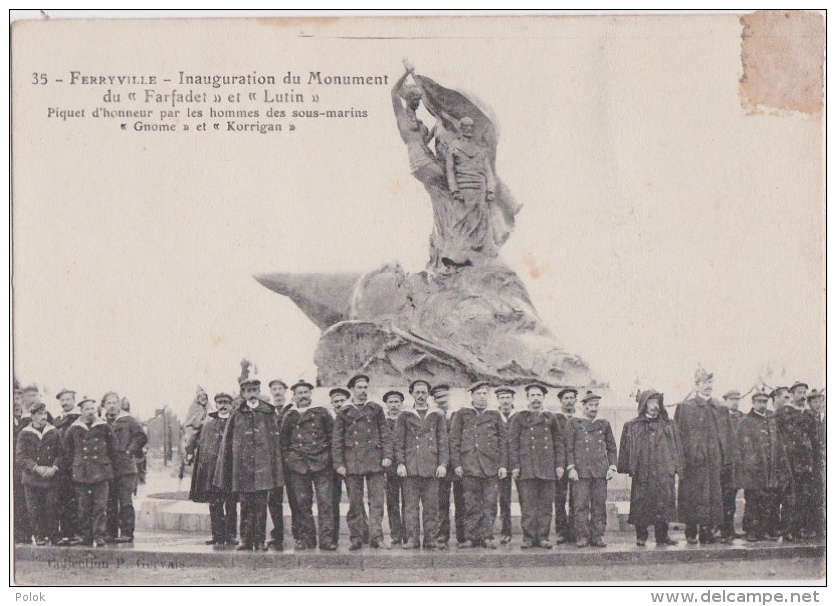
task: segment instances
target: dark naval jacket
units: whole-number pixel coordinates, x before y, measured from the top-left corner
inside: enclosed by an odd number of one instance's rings
[[[34,471],[35,466],[56,467],[61,467],[62,445],[61,432],[51,425],[47,423],[40,432],[29,424],[21,430],[15,445],[15,465],[21,470],[22,484],[42,488],[48,488],[57,485],[59,477],[57,472],[50,478],[45,478]]]
[[[581,417],[573,417],[567,421],[566,450],[566,459],[567,469],[573,465],[580,479],[605,478],[608,468],[617,464],[617,449],[615,439],[609,421],[599,418],[592,420]]]
[[[566,467],[565,456],[565,438],[556,416],[546,411],[536,412],[522,409],[511,417],[508,436],[510,465],[511,469],[520,469],[519,479],[556,480],[556,467]]]
[[[766,411],[763,415],[752,409],[741,421],[736,434],[737,457],[736,466],[738,487],[747,490],[760,490],[776,488],[790,485],[791,477],[786,450],[779,432],[777,421],[773,413]]]
[[[400,413],[397,419],[395,427],[394,447],[395,465],[405,464],[408,477],[419,477],[430,478],[434,477],[439,466],[447,467],[449,460],[449,447],[446,420],[440,411],[428,411],[423,420],[415,410],[405,410]]]
[[[453,469],[461,467],[465,476],[480,477],[496,477],[500,468],[508,469],[508,450],[506,429],[500,413],[494,410],[477,411],[474,407],[458,409],[453,418],[449,437],[450,445],[450,462]]]
[[[248,401],[242,402],[238,408],[232,412],[226,426],[213,482],[214,486],[225,492],[259,492],[284,486],[284,479],[279,432],[278,417],[273,406],[260,396],[254,408]]]
[[[318,406],[301,409],[294,406],[284,411],[281,426],[281,443],[286,469],[298,474],[314,473],[332,468],[331,449],[334,421],[326,408]]]
[[[143,448],[149,440],[142,427],[136,419],[125,411],[120,411],[116,418],[111,423],[114,435],[114,457],[113,461],[114,475],[118,477],[137,473],[136,458],[143,458]]]
[[[382,463],[383,458],[393,459],[392,445],[389,426],[383,408],[377,403],[369,401],[360,407],[352,403],[347,403],[337,412],[332,441],[332,454],[334,468],[345,467],[348,475],[360,475],[385,472]]]
[[[114,447],[114,435],[111,427],[104,418],[96,418],[89,427],[79,418],[70,425],[64,439],[61,467],[72,469],[72,478],[75,483],[92,484],[113,479],[114,475],[112,462],[115,456]]]

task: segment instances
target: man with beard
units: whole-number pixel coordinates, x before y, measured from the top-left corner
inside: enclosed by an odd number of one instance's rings
[[[333,513],[334,521],[333,525],[334,529],[334,545],[337,546],[339,542],[341,519],[340,506],[342,499],[342,493],[344,477],[334,472],[333,477]],[[329,395],[333,409],[333,415],[336,416],[351,396],[350,392],[343,388],[338,387],[330,390]],[[367,526],[368,521],[364,511],[364,522]]]
[[[815,510],[814,479],[814,455],[818,447],[817,432],[813,418],[802,409],[806,401],[807,384],[797,383],[790,388],[792,399],[776,413],[777,425],[787,452],[792,480],[794,506],[782,507],[782,526],[784,541],[791,541],[798,538],[805,539],[814,537]]]
[[[446,543],[438,540],[438,491],[439,479],[446,476],[449,459],[449,449],[446,421],[439,411],[430,412],[428,402],[430,387],[428,381],[416,380],[410,384],[409,390],[414,400],[413,410],[403,410],[397,418],[394,441],[394,453],[398,476],[403,480],[405,504],[404,515],[407,538],[403,549],[418,549],[420,542],[421,518],[419,514],[423,509],[423,545],[425,549],[446,548]]]
[[[106,519],[109,484],[114,477],[112,460],[116,457],[113,430],[105,419],[98,417],[98,406],[93,399],[84,399],[78,404],[82,414],[67,430],[63,444],[63,450],[60,468],[72,468],[73,480],[78,502],[78,526],[83,546],[105,547]]]
[[[71,469],[59,469],[57,474],[59,519],[59,530],[60,540],[58,544],[62,546],[79,544],[82,539],[78,536],[77,519],[78,504],[73,486]],[[75,398],[76,392],[66,389],[61,389],[56,396],[60,403],[62,411],[55,419],[54,425],[63,438],[69,428],[80,416],[80,410],[77,406]]]
[[[654,390],[640,392],[637,398],[639,403],[638,416],[624,425],[622,432],[618,460],[618,473],[629,474],[632,479],[628,523],[635,525],[637,546],[645,546],[649,536],[649,526],[653,526],[657,546],[674,545],[678,542],[669,537],[669,522],[676,519],[675,475],[682,472],[682,454],[675,425],[669,418],[663,402],[664,395]]]
[[[513,479],[510,474],[499,481],[499,508],[501,528],[500,544],[508,544],[512,538],[511,508],[512,490]],[[508,386],[500,386],[494,390],[501,418],[508,433],[511,418],[514,414],[514,404],[515,390]],[[519,494],[519,482],[517,482],[517,491]]]
[[[398,474],[394,464],[386,469],[386,511],[389,524],[391,545],[398,545],[407,543],[407,534],[404,526],[406,501],[404,493],[404,481]],[[393,442],[393,455],[394,453],[395,427],[405,396],[399,391],[388,391],[383,397],[387,421],[390,431],[390,438]]]
[[[268,499],[268,509],[272,524],[271,537],[267,544],[269,548],[279,551],[283,551],[284,531],[284,517],[283,506],[285,487],[278,487],[270,491]],[[280,379],[272,379],[268,385],[271,393],[272,403],[277,415],[277,422],[280,428],[284,414],[292,407],[293,403],[286,403],[286,397],[287,385]],[[299,541],[297,525],[298,515],[294,514],[295,501],[291,496],[292,487],[288,477],[288,468],[284,466],[285,484],[288,495],[288,502],[291,512],[291,529],[294,540]]]
[[[690,544],[705,544],[717,542],[712,529],[723,524],[722,476],[724,468],[733,465],[733,454],[729,410],[711,397],[713,389],[713,376],[700,367],[695,376],[696,396],[678,404],[674,417],[680,436],[683,454],[683,471],[680,477],[678,506],[679,520],[685,523],[686,540]]]
[[[582,401],[584,414],[582,418],[573,418],[567,424],[566,449],[567,470],[575,492],[575,530],[577,547],[607,547],[602,538],[606,528],[606,508],[607,482],[613,478],[617,469],[617,449],[610,423],[606,420],[597,418],[601,397],[588,390]]]
[[[351,541],[350,550],[354,551],[362,548],[366,535],[372,548],[384,547],[382,524],[385,495],[385,469],[392,464],[391,441],[389,437],[389,428],[382,406],[368,400],[369,376],[361,374],[352,377],[347,384],[352,393],[352,400],[342,407],[336,417],[332,443],[332,453],[335,469],[339,475],[344,476],[350,503],[347,518]],[[367,490],[369,503],[368,522],[365,521],[364,484]]]
[[[266,522],[269,491],[284,485],[284,477],[280,445],[278,418],[273,407],[260,393],[260,380],[250,375],[240,383],[245,400],[229,418],[224,433],[213,485],[225,492],[237,492],[241,503],[240,544],[237,549],[243,551],[266,551]]]
[[[493,532],[498,496],[498,480],[506,477],[508,464],[507,435],[499,412],[487,409],[489,383],[481,381],[470,386],[471,406],[457,411],[453,419],[449,438],[450,446],[450,461],[456,475],[462,479],[465,507],[465,541],[458,546],[462,548],[485,547],[492,549],[497,547],[493,537]]]
[[[15,449],[15,463],[21,470],[30,523],[30,528],[34,529],[35,543],[40,546],[59,542],[58,525],[59,513],[57,505],[58,493],[58,484],[56,475],[59,469],[62,446],[61,434],[47,421],[46,405],[41,402],[30,407],[31,423],[21,430]]]
[[[281,427],[281,441],[287,478],[291,489],[288,493],[293,500],[292,514],[296,519],[294,524],[299,538],[295,542],[295,550],[315,549],[317,545],[317,531],[312,512],[314,493],[316,497],[318,517],[318,545],[321,550],[334,551],[336,547],[333,538],[333,468],[331,454],[331,445],[333,430],[333,420],[326,408],[319,406],[311,406],[313,385],[306,381],[300,380],[291,387],[294,396],[292,405],[284,414]]]
[[[517,482],[522,518],[523,541],[522,548],[529,549],[533,547],[552,548],[549,538],[554,497],[555,481],[564,475],[565,459],[565,440],[558,422],[552,414],[543,410],[543,402],[548,390],[540,384],[530,384],[525,387],[528,409],[515,414],[511,420],[509,430],[509,458],[513,477]]]
[[[727,543],[731,543],[735,539],[742,536],[735,531],[734,522],[738,489],[734,475],[734,465],[725,465],[721,479],[723,498],[723,509],[724,519],[720,534]],[[741,393],[737,390],[730,390],[724,394],[722,404],[728,408],[729,412],[731,443],[731,452],[736,452],[736,439],[737,431],[743,415],[739,408]]]
[[[776,418],[767,408],[769,396],[757,390],[752,396],[752,410],[741,420],[736,434],[737,458],[736,465],[739,484],[744,490],[745,503],[744,512],[744,524],[747,541],[754,542],[763,540],[773,533],[769,526],[771,522],[775,518],[781,492],[788,488],[791,481],[785,449],[778,428]]]
[[[556,481],[555,500],[555,525],[556,537],[555,541],[558,545],[575,542],[574,523],[574,503],[568,475],[564,473],[563,477]],[[575,388],[568,387],[560,390],[557,395],[560,402],[561,411],[554,416],[560,426],[561,432],[565,439],[568,421],[574,417],[578,392]]]
[[[452,489],[454,504],[454,526],[457,543],[464,543],[464,500],[461,481],[454,473],[452,467],[448,464],[447,474],[439,480],[439,542],[446,545],[450,538],[450,495]],[[450,386],[446,384],[438,384],[431,389],[430,393],[439,411],[444,416],[448,433],[448,441],[454,413],[450,409]]]
[[[235,493],[221,491],[212,484],[216,469],[223,436],[232,408],[232,396],[225,393],[217,393],[214,398],[217,410],[208,414],[208,417],[202,427],[196,452],[189,496],[190,501],[209,504],[212,538],[205,543],[208,545],[237,545],[237,498]]]

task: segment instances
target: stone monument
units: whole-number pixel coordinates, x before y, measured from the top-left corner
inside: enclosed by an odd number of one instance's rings
[[[388,265],[364,274],[297,274],[279,273],[255,275],[256,281],[273,291],[288,297],[323,331],[315,353],[319,385],[339,385],[358,372],[371,374],[378,385],[402,385],[418,377],[462,387],[478,379],[515,385],[536,380],[552,386],[588,386],[593,380],[585,361],[563,349],[539,317],[521,280],[499,257],[499,250],[511,234],[520,207],[496,173],[497,132],[493,123],[474,101],[419,74],[405,61],[406,70],[392,89],[392,104],[399,133],[407,149],[410,171],[428,192],[434,215],[427,266],[423,272],[407,273],[398,265]],[[422,103],[437,122],[430,130],[415,113]]]

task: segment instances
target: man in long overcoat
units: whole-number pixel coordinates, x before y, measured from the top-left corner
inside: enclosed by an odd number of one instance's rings
[[[284,477],[280,445],[278,418],[273,407],[260,393],[260,380],[249,375],[241,384],[245,401],[231,414],[225,429],[213,484],[224,492],[237,492],[241,503],[240,543],[238,550],[266,550],[266,522],[269,491],[284,485]]]
[[[498,480],[507,476],[508,455],[506,431],[498,411],[487,410],[488,382],[478,382],[470,386],[471,407],[459,409],[454,416],[449,436],[450,448],[450,461],[456,475],[461,478],[464,493],[465,515],[464,525],[465,541],[458,547],[467,548],[482,546],[493,549],[497,547],[493,536],[498,494]]]
[[[814,537],[815,511],[814,478],[814,460],[818,444],[817,430],[813,418],[798,406],[803,400],[795,396],[803,390],[806,401],[806,384],[796,384],[790,390],[794,397],[776,412],[778,428],[787,451],[792,481],[792,504],[782,504],[781,521],[784,541],[790,541],[800,538],[804,539]]]
[[[525,388],[529,409],[517,412],[511,419],[508,432],[509,458],[513,477],[517,482],[522,518],[523,541],[521,547],[525,549],[536,547],[549,549],[553,546],[549,541],[556,480],[564,475],[565,465],[565,439],[560,426],[553,414],[543,410],[543,402],[548,389],[540,384],[529,384]]]
[[[82,545],[101,547],[105,546],[106,520],[106,510],[110,480],[114,478],[113,465],[115,455],[113,430],[106,420],[97,416],[98,410],[96,402],[91,399],[84,399],[78,404],[82,414],[68,429],[64,438],[60,468],[72,468],[72,475],[78,503],[78,522]]]
[[[237,497],[234,492],[224,492],[213,485],[224,432],[231,412],[233,397],[225,393],[217,393],[213,399],[218,410],[209,413],[201,429],[197,446],[190,488],[189,499],[194,502],[209,504],[212,538],[205,543],[209,545],[237,545]]]
[[[791,478],[785,448],[779,432],[776,418],[767,408],[769,396],[757,390],[752,396],[752,409],[740,422],[736,436],[736,475],[739,487],[743,488],[745,497],[744,520],[747,541],[753,542],[774,536],[775,530],[770,528],[771,521],[777,517],[774,511],[778,508],[780,493],[790,488]]]
[[[134,538],[135,522],[135,510],[133,504],[133,495],[138,481],[136,459],[141,457],[148,438],[139,422],[121,407],[121,400],[116,393],[110,392],[103,397],[103,404],[107,415],[113,419],[110,423],[114,434],[114,452],[113,465],[114,477],[110,484],[107,511],[107,534],[110,541],[120,543],[132,542]]]
[[[21,430],[15,448],[15,464],[21,471],[31,527],[34,531],[35,541],[38,546],[59,542],[58,525],[60,511],[58,507],[58,474],[62,449],[62,435],[54,426],[47,422],[46,406],[42,403],[36,403],[30,410],[32,422]]]
[[[446,476],[449,459],[448,437],[445,417],[438,411],[429,411],[428,401],[430,386],[425,380],[415,380],[410,385],[410,393],[414,399],[413,409],[402,410],[396,421],[394,443],[394,453],[398,476],[403,480],[405,505],[404,518],[407,539],[404,545],[405,550],[419,548],[421,526],[419,513],[423,513],[424,548],[444,548],[447,544],[439,540],[438,499],[439,479]]]
[[[618,471],[631,476],[630,510],[627,522],[635,526],[637,545],[644,546],[649,536],[649,526],[653,526],[657,546],[674,545],[678,542],[668,537],[669,522],[676,519],[675,475],[682,472],[682,455],[677,431],[664,406],[664,395],[654,390],[645,390],[638,395],[639,406],[637,417],[625,423],[622,431],[618,459]]]
[[[318,520],[318,545],[321,550],[335,551],[333,520],[333,477],[334,473],[331,455],[331,446],[333,431],[333,420],[327,409],[321,406],[312,406],[312,384],[302,380],[290,387],[294,395],[293,405],[284,413],[281,428],[281,441],[287,478],[292,488],[288,493],[293,500],[292,515],[297,519],[293,525],[297,530],[298,538],[295,546],[296,550],[315,549],[317,545],[317,530],[312,511],[314,493],[316,498]]]
[[[342,407],[336,417],[332,442],[332,454],[334,467],[339,475],[344,476],[350,502],[347,517],[351,540],[350,551],[361,549],[367,535],[372,548],[383,548],[383,534],[382,525],[385,495],[385,469],[392,464],[391,441],[389,437],[389,427],[382,407],[378,404],[368,400],[369,376],[360,374],[351,378],[347,384],[352,393],[352,400]],[[368,492],[369,510],[366,524],[364,500],[364,482]]]
[[[689,544],[716,542],[712,528],[722,526],[724,520],[721,476],[724,468],[733,464],[733,454],[729,410],[711,397],[713,390],[713,376],[700,368],[695,375],[696,395],[678,405],[674,417],[680,437],[683,452],[684,466],[679,483],[678,506],[679,520],[686,524],[685,535]]]

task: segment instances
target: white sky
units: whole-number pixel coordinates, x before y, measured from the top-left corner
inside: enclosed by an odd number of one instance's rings
[[[28,23],[14,31],[14,369],[21,382],[43,385],[48,405],[62,386],[98,398],[110,388],[128,396],[140,418],[167,404],[183,415],[198,383],[211,392],[234,389],[243,355],[258,363],[261,378],[316,379],[313,354],[319,332],[291,302],[259,286],[250,276],[261,271],[364,271],[398,260],[411,272],[424,268],[432,217],[428,196],[412,177],[391,111],[388,87],[293,87],[300,92],[321,94],[320,109],[366,109],[367,120],[296,121],[296,133],[126,133],[107,120],[47,121],[45,108],[98,108],[103,88],[32,87],[30,73],[151,74],[174,78],[181,69],[194,74],[287,73],[388,74],[392,83],[402,72],[401,57],[412,57],[418,72],[489,104],[502,129],[496,170],[524,206],[502,256],[522,277],[543,320],[566,349],[584,356],[598,381],[609,381],[614,399],[625,401],[636,379],[668,392],[668,403],[687,394],[698,361],[714,372],[718,391],[733,387],[746,391],[770,367],[781,384],[803,379],[820,388],[824,380],[823,172],[821,118],[798,115],[745,115],[738,98],[741,28],[735,17],[563,19],[478,22],[472,20],[341,24],[229,22]]]

